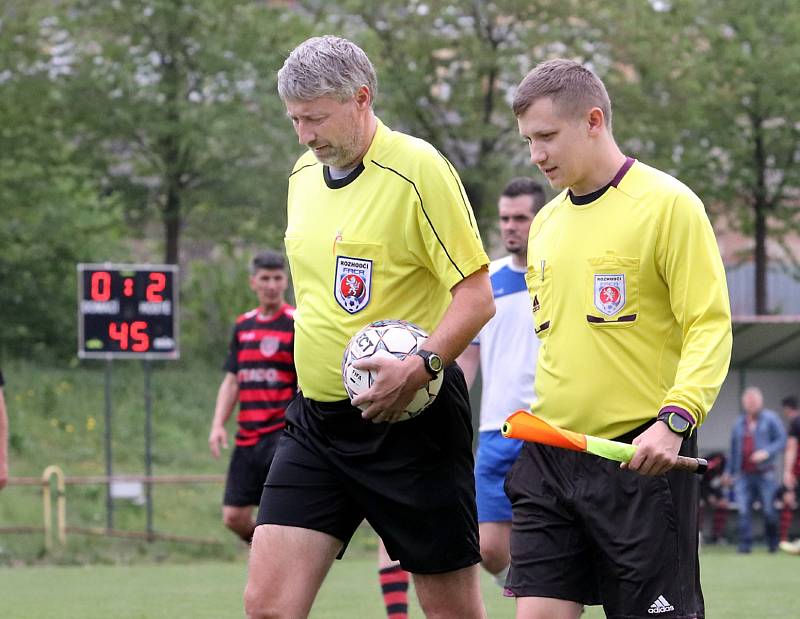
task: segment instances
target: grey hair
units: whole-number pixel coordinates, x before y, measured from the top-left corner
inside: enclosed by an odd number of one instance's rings
[[[377,79],[375,69],[364,51],[357,45],[346,39],[329,35],[307,39],[293,50],[278,73],[278,92],[282,100],[310,101],[322,97],[329,97],[341,102],[351,99],[362,86],[367,86],[371,96],[370,105],[374,101],[377,85]]]

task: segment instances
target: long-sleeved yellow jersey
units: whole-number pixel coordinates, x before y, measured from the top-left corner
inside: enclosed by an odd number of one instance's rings
[[[566,191],[547,204],[534,220],[529,237],[527,283],[530,292],[535,329],[541,341],[535,384],[538,397],[531,410],[560,427],[608,438],[617,437],[654,418],[665,407],[677,407],[689,413],[700,425],[716,398],[728,369],[732,343],[730,310],[724,270],[716,240],[701,201],[690,189],[669,175],[636,161],[616,186],[610,186],[599,198],[585,205],[575,205]]]

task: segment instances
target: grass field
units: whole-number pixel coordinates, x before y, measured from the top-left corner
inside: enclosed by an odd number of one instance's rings
[[[241,595],[246,576],[244,562],[177,565],[96,566],[88,567],[29,567],[0,570],[0,615],[5,619],[171,619],[176,617],[198,619],[221,619],[243,617]],[[800,571],[800,558],[783,555],[769,555],[757,552],[748,556],[737,556],[727,548],[702,554],[703,579],[708,617],[731,619],[758,617],[762,619],[790,619],[798,616],[797,576]],[[361,553],[337,562],[325,583],[310,617],[322,619],[380,618],[383,614],[373,557]],[[483,577],[483,590],[489,618],[514,617],[514,602],[500,596],[500,590],[489,578]],[[592,608],[583,616],[589,619],[604,617],[600,608]],[[411,617],[423,617],[415,602],[410,611]]]
[[[246,551],[220,523],[221,484],[154,487],[155,529],[159,532],[216,539],[216,546],[101,538],[70,533],[66,548],[45,555],[42,534],[0,534],[0,619],[87,619],[230,618],[243,616],[241,595],[245,580]],[[103,367],[99,363],[46,368],[22,361],[3,364],[11,430],[10,452],[11,476],[39,476],[47,464],[59,464],[67,475],[103,475]],[[157,365],[153,378],[154,474],[225,473],[226,461],[214,461],[207,452],[206,438],[216,389],[222,374],[220,369],[182,363]],[[759,551],[749,556],[738,556],[728,548],[710,548],[701,556],[708,617],[781,619],[799,617],[797,606],[798,558]],[[352,541],[346,558],[334,566],[311,615],[316,618],[379,619],[384,616],[375,573],[375,535],[363,528]],[[114,464],[116,473],[142,473],[143,427],[142,372],[138,363],[114,365]],[[41,489],[31,486],[15,486],[0,491],[0,526],[42,526]],[[104,486],[71,486],[67,488],[67,522],[69,526],[96,527],[105,525]],[[115,513],[115,527],[132,531],[144,531],[145,515],[143,507],[119,500]],[[484,596],[490,617],[514,617],[514,602],[500,596],[498,587],[488,578],[483,579]],[[604,616],[596,607],[583,615],[588,619]],[[422,617],[418,607],[412,605],[412,617]]]
[[[47,465],[58,464],[68,476],[102,475],[105,471],[103,442],[104,426],[104,368],[101,362],[85,362],[69,367],[46,367],[18,361],[3,364],[10,430],[9,455],[10,475],[39,477]],[[155,364],[152,381],[153,431],[153,471],[155,475],[180,474],[225,474],[228,458],[214,460],[208,451],[207,438],[216,390],[223,374],[220,369],[182,362]],[[44,561],[60,563],[129,563],[135,560],[233,558],[228,546],[200,547],[188,545],[140,544],[125,540],[108,541],[69,536],[67,550],[44,559],[42,535],[0,535],[0,565],[32,564]],[[153,487],[155,531],[172,534],[217,539],[224,545],[231,536],[220,526],[222,483]],[[144,426],[143,371],[138,362],[115,362],[112,374],[113,420],[113,467],[115,474],[143,474]],[[33,486],[11,486],[0,492],[0,526],[42,526],[41,488]],[[67,526],[102,527],[106,523],[105,485],[75,485],[67,487]],[[144,532],[147,518],[144,507],[123,500],[115,502],[114,528]],[[232,419],[228,430],[236,432]]]

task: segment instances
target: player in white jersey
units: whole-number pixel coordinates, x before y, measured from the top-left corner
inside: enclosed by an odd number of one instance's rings
[[[470,388],[473,384],[480,366],[482,374],[479,439],[475,471],[482,566],[502,584],[510,562],[509,545],[512,511],[503,486],[506,475],[519,453],[521,441],[504,439],[499,431],[509,414],[518,409],[529,409],[535,397],[534,376],[539,342],[533,329],[530,304],[525,278],[529,228],[534,216],[545,203],[545,195],[542,186],[528,178],[515,178],[507,184],[498,201],[499,223],[502,242],[509,255],[490,264],[490,276],[497,313],[482,329],[477,337],[458,359]]]

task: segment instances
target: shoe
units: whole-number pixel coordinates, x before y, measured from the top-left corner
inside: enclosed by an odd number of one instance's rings
[[[785,541],[780,542],[779,546],[780,550],[793,555],[800,555],[800,539],[793,542]]]

